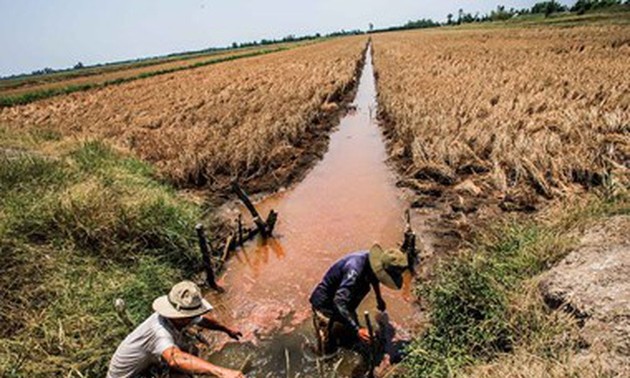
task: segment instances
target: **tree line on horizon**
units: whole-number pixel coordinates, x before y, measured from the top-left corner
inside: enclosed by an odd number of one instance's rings
[[[513,8],[508,9],[502,5],[498,5],[496,9],[490,12],[485,14],[465,12],[461,7],[456,17],[451,13],[447,14],[446,21],[442,23],[425,18],[413,21],[410,21],[403,25],[370,31],[372,32],[393,31],[400,30],[437,27],[442,26],[459,25],[467,23],[477,23],[497,21],[504,21],[518,16],[544,14],[546,18],[555,13],[573,12],[579,15],[583,14],[589,11],[597,10],[630,4],[630,0],[577,0],[573,6],[565,6],[554,0],[548,1],[537,2],[530,8],[517,9]]]
[[[202,50],[181,52],[165,55],[166,58],[188,55],[215,52],[226,50],[295,42],[314,40],[322,38],[364,34],[368,33],[437,27],[444,26],[459,25],[469,23],[479,23],[497,21],[503,21],[520,16],[542,14],[548,17],[555,13],[573,12],[579,15],[591,11],[620,6],[630,6],[630,0],[577,0],[573,6],[565,6],[554,0],[535,3],[531,8],[516,9],[512,8],[506,9],[505,5],[498,5],[496,9],[485,14],[465,12],[463,8],[459,9],[457,17],[451,13],[447,14],[445,22],[440,22],[427,18],[409,21],[405,24],[375,30],[371,22],[367,31],[357,29],[336,31],[326,34],[317,33],[308,35],[297,36],[292,34],[282,38],[270,39],[264,38],[259,41],[233,42],[230,46],[222,47],[213,47]],[[25,74],[13,75],[1,78],[6,79],[35,75],[41,75],[76,70],[88,67],[79,62],[71,68],[53,69],[48,67]],[[99,67],[114,64],[140,62],[158,57],[136,59],[120,62],[90,65],[89,67]]]

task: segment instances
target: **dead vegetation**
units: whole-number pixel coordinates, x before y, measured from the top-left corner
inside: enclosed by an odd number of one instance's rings
[[[79,72],[61,73],[41,77],[37,79],[7,80],[0,82],[0,97],[13,97],[35,92],[66,88],[67,87],[113,82],[143,75],[149,75],[153,72],[178,69],[201,64],[208,61],[233,57],[258,51],[270,51],[279,47],[270,47],[257,49],[237,50],[197,55],[190,57],[167,59],[135,63],[108,66],[100,68],[88,69]]]
[[[624,43],[630,30],[625,26],[585,26],[566,29],[555,28],[405,32],[374,35],[374,54],[378,80],[380,112],[390,144],[390,151],[406,176],[403,183],[419,193],[418,207],[442,198],[457,212],[475,213],[482,203],[493,203],[508,211],[534,211],[541,200],[563,197],[582,188],[604,185],[627,185],[630,165],[630,46]]]
[[[75,138],[103,138],[130,150],[144,160],[154,164],[165,177],[180,187],[204,187],[216,190],[224,190],[232,179],[239,178],[241,182],[257,180],[257,189],[270,189],[287,182],[318,153],[325,149],[324,137],[330,128],[328,116],[338,110],[337,102],[353,89],[366,38],[357,37],[334,40],[278,53],[161,76],[94,91],[85,92],[2,110],[0,114],[0,122],[14,128],[33,127],[52,131]]]

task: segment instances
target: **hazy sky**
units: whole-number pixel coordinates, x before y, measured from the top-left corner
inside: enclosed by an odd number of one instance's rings
[[[229,0],[225,1],[203,0],[0,0],[0,76],[31,71],[45,67],[60,68],[69,67],[80,61],[86,64],[105,62],[227,45],[234,41],[238,42],[283,37],[289,34],[297,35],[330,32],[342,29],[366,29],[371,21],[377,28],[400,24],[412,19],[427,18],[443,21],[448,13],[456,14],[459,8],[473,12],[487,12],[500,4],[517,8],[530,6],[536,1],[392,0]],[[575,2],[566,0],[560,2],[566,4]]]

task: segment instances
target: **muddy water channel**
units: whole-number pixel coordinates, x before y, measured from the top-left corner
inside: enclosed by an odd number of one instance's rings
[[[319,377],[323,368],[328,378],[334,369],[340,377],[357,376],[358,357],[352,352],[342,352],[336,357],[318,365],[303,349],[307,343],[315,344],[309,300],[310,293],[332,263],[349,252],[368,249],[376,240],[384,246],[398,245],[402,240],[404,225],[403,213],[407,205],[395,183],[395,177],[385,162],[387,157],[381,133],[375,120],[376,108],[376,94],[371,55],[368,51],[352,110],[343,117],[337,130],[332,133],[328,151],[302,182],[291,189],[271,196],[256,205],[262,215],[273,209],[279,212],[279,221],[274,232],[275,237],[265,243],[259,240],[237,251],[229,262],[221,283],[228,291],[222,295],[207,294],[216,309],[215,315],[220,319],[239,328],[245,336],[238,344],[213,333],[207,334],[217,347],[207,358],[222,365],[239,368],[247,358],[251,362],[247,377]],[[390,318],[406,332],[417,323],[418,311],[412,302],[408,282],[402,291],[394,292],[382,286]],[[361,305],[359,314],[366,310],[377,312],[373,293]],[[287,374],[287,359],[290,372]]]

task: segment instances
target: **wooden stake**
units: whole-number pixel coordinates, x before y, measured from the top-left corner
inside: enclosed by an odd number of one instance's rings
[[[246,373],[249,368],[250,362],[251,364],[252,353],[250,353],[243,362],[238,370],[239,371],[243,373]]]
[[[343,357],[336,363],[335,364],[333,368],[333,374],[332,376],[336,378],[337,377],[339,376],[338,370],[342,363],[343,363],[344,359]]]
[[[316,366],[321,378],[324,378],[324,371],[319,358],[317,358],[315,359],[316,363]]]
[[[375,361],[376,357],[375,349],[375,345],[376,339],[375,341],[374,333],[370,317],[368,311],[365,311],[364,314],[366,324],[369,334],[371,341],[371,345],[369,345],[370,354],[369,357],[369,366],[368,377],[373,378],[374,376]]]
[[[208,286],[215,290],[219,292],[225,291],[216,283],[215,273],[211,261],[211,256],[210,251],[206,237],[204,227],[200,222],[195,228],[197,233],[200,248],[202,256],[202,260],[206,274],[206,279]]]
[[[232,188],[235,193],[244,204],[253,217],[254,222],[259,230],[259,231],[263,237],[269,237],[266,223],[262,219],[260,215],[245,192],[240,187],[235,181],[232,185]]]
[[[325,352],[324,351],[324,347],[320,328],[319,319],[318,315],[314,312],[313,313],[313,325],[315,330],[317,343],[318,350],[317,352],[321,355],[323,356]]]
[[[415,272],[415,266],[418,261],[418,257],[416,249],[416,236],[411,226],[410,212],[408,208],[406,211],[406,229],[404,235],[404,239],[402,249],[407,255],[408,266],[409,270],[413,273]]]
[[[286,371],[286,376],[287,378],[291,378],[290,369],[290,357],[288,349],[285,348],[285,353]]]
[[[229,257],[229,253],[232,247],[233,242],[235,237],[234,233],[231,233],[228,237],[225,244],[221,261],[222,264],[226,262],[228,257]]]
[[[273,210],[271,210],[266,220],[266,222],[267,230],[270,237],[273,232],[273,230],[277,221],[278,213]]]
[[[243,228],[242,219],[242,215],[239,211],[238,222],[238,245],[242,247],[243,245]]]

